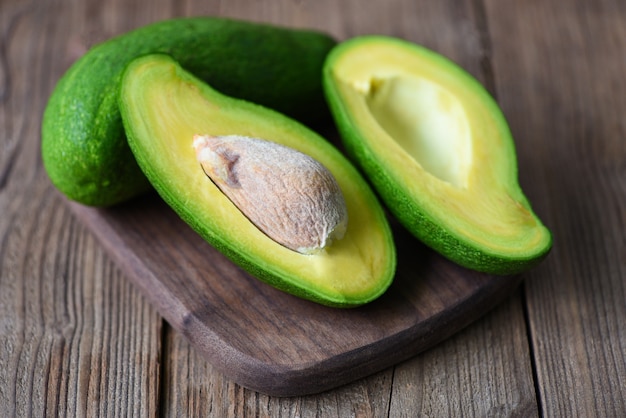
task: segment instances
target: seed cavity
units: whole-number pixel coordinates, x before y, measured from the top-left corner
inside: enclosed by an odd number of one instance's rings
[[[373,78],[366,96],[366,102],[371,113],[382,129],[392,138],[425,170],[436,178],[459,188],[467,188],[472,164],[472,137],[470,124],[463,105],[460,100],[440,85],[425,79],[406,76],[392,76],[384,78]]]

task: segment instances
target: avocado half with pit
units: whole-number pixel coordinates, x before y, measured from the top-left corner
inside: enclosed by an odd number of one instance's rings
[[[396,261],[395,246],[385,213],[375,194],[354,166],[330,143],[299,123],[270,109],[221,94],[185,70],[173,59],[164,55],[149,55],[132,61],[125,71],[120,85],[119,106],[130,147],[143,172],[163,199],[202,237],[234,262],[258,278],[288,293],[326,305],[344,307],[356,306],[369,302],[384,293],[394,277]],[[332,173],[345,199],[347,222],[344,236],[316,254],[301,254],[276,242],[254,225],[205,173],[196,156],[194,140],[198,135],[217,137],[241,136],[275,142],[312,157]]]
[[[366,174],[390,210],[401,223],[420,240],[449,259],[465,267],[494,274],[514,274],[529,268],[538,262],[549,252],[552,242],[551,234],[534,212],[520,187],[514,143],[507,123],[498,105],[478,81],[454,63],[429,49],[399,39],[380,36],[363,36],[346,41],[334,48],[327,58],[324,69],[324,85],[326,96],[348,152]]]

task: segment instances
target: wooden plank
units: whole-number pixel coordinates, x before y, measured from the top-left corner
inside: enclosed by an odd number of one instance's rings
[[[538,408],[532,380],[532,370],[529,362],[528,343],[525,331],[521,297],[516,295],[484,318],[435,348],[398,366],[394,374],[390,416],[463,416],[468,417],[503,416],[538,416]]]
[[[626,242],[624,236],[626,221],[626,119],[623,114],[626,107],[626,63],[623,52],[626,48],[626,3],[619,1],[551,1],[512,2],[487,1],[499,96],[517,137],[522,181],[537,209],[554,231],[555,247],[546,263],[532,273],[526,284],[527,304],[542,412],[547,416],[626,416],[626,281]]]
[[[16,2],[3,2],[0,10],[2,34],[0,56],[2,71],[0,79],[0,385],[0,416],[75,416],[154,415],[157,409],[160,355],[161,320],[154,309],[135,291],[88,232],[74,220],[64,203],[53,190],[42,168],[39,153],[39,119],[53,84],[67,65],[72,45],[69,41],[82,21],[72,16],[72,7],[53,7],[44,3],[24,5]]]
[[[318,395],[294,397],[274,397],[246,389],[227,378],[203,358],[196,349],[192,347],[184,337],[176,331],[168,332],[168,336],[164,349],[169,355],[169,361],[165,363],[163,373],[164,388],[161,407],[162,415],[169,416],[260,417],[332,417],[361,416],[381,417],[387,415],[392,376],[392,370],[390,369],[334,390]]]
[[[65,203],[48,187],[42,176],[38,176],[36,184],[26,185],[10,180],[10,187],[19,186],[24,192],[14,193],[12,202],[1,204],[3,214],[0,227],[4,237],[0,251],[0,318],[0,416],[43,416],[44,412],[72,416],[93,416],[133,412],[139,415],[157,410],[161,328],[162,321],[156,312],[120,273],[95,240],[67,211]]]

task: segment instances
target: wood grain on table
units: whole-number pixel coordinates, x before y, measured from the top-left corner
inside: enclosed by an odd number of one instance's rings
[[[524,1],[468,0],[284,1],[127,1],[115,0],[35,1],[3,0],[0,4],[0,416],[100,416],[121,415],[152,416],[407,416],[626,416],[626,77],[626,3],[619,0]],[[477,322],[428,351],[371,376],[318,395],[284,398],[271,397],[237,386],[212,367],[156,311],[113,263],[97,240],[70,211],[66,202],[52,187],[44,171],[39,152],[41,115],[53,86],[68,66],[94,43],[157,20],[190,15],[218,15],[327,31],[340,39],[368,33],[388,34],[420,43],[455,60],[475,76],[495,95],[510,123],[517,145],[521,183],[536,211],[555,234],[554,249],[544,263],[524,275],[519,291]]]

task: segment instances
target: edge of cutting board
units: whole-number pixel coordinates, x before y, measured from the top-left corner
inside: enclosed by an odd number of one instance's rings
[[[399,228],[393,228],[398,252],[398,270],[393,284],[383,296],[368,305],[350,309],[329,308],[285,294],[257,280],[238,268],[204,241],[155,195],[149,194],[117,207],[101,209],[68,202],[73,212],[95,235],[122,270],[174,329],[180,331],[213,366],[227,377],[247,388],[273,396],[301,396],[331,389],[382,370],[426,350],[473,322],[513,292],[519,284],[521,276],[499,277],[467,270],[437,255]]]

